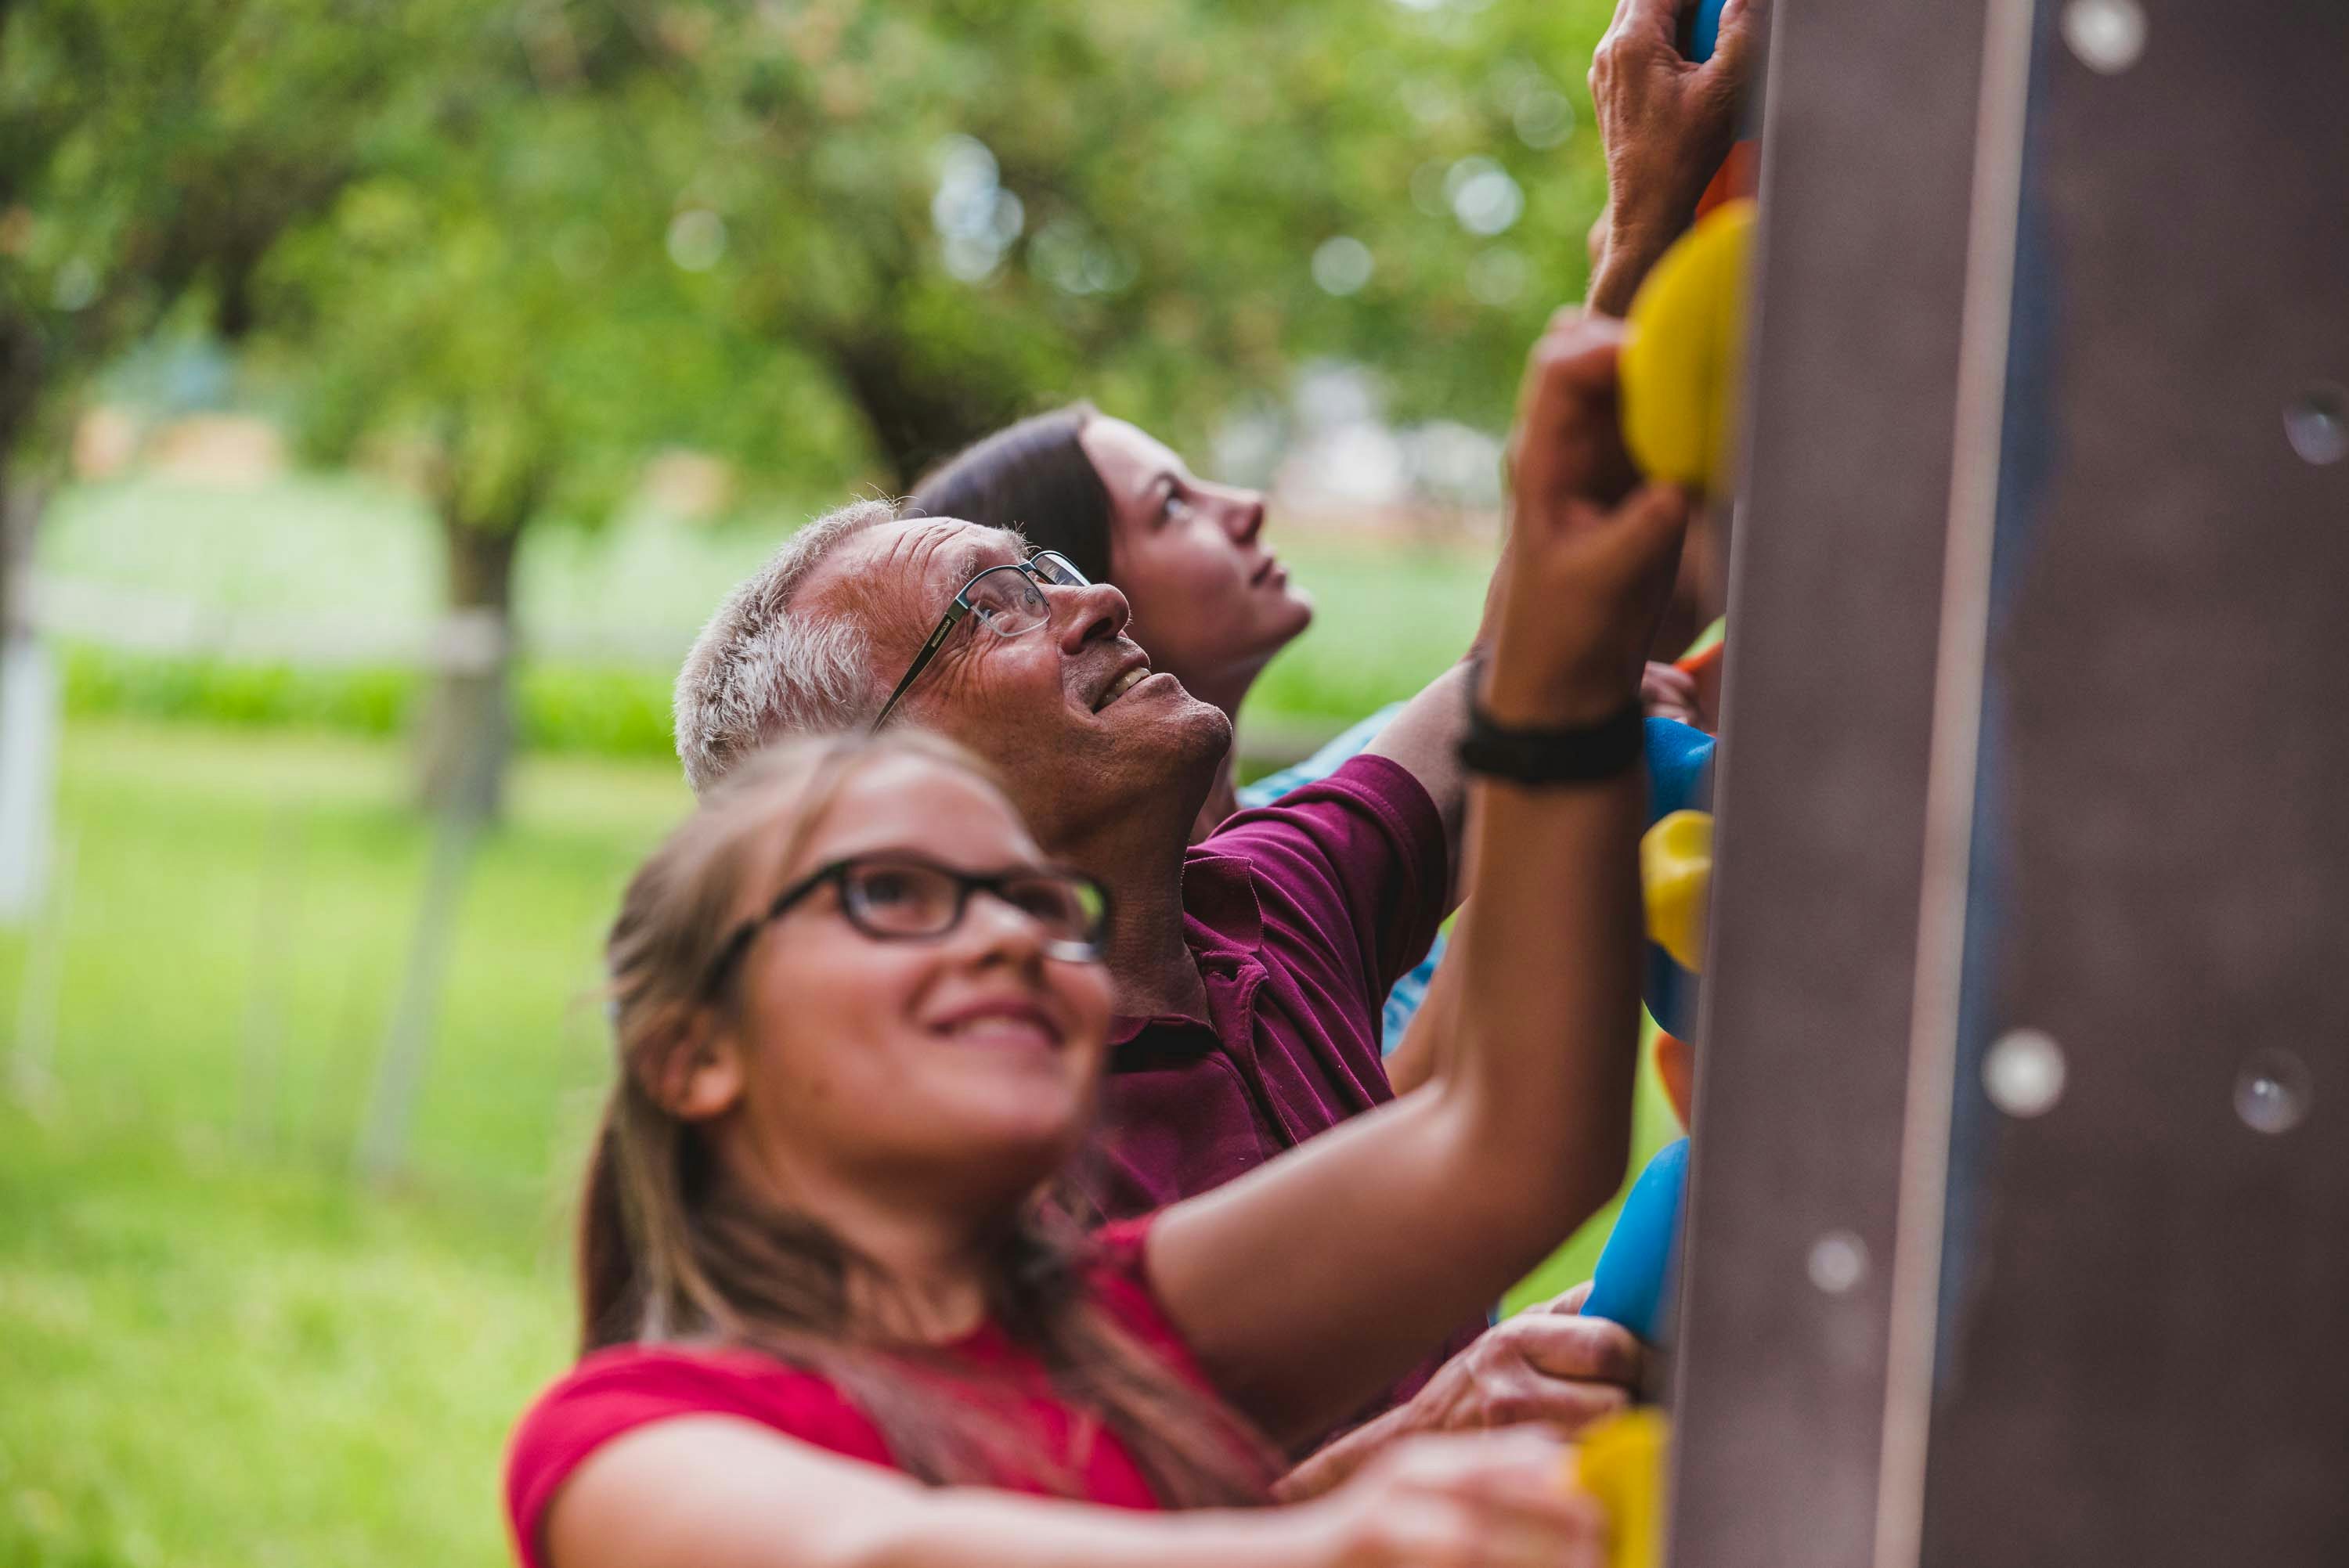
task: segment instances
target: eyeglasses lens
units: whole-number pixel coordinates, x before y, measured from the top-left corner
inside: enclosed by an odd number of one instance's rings
[[[1000,635],[1014,635],[1036,629],[1049,621],[1049,606],[1040,588],[1023,573],[1008,570],[988,573],[973,584],[968,594],[978,617],[992,631]]]
[[[1098,890],[1086,883],[1058,876],[1040,875],[1010,879],[1002,887],[1004,898],[1039,924],[1054,943],[1092,948],[1101,937],[1102,910]]]
[[[882,863],[853,865],[843,881],[843,903],[852,921],[870,934],[889,938],[929,938],[946,934],[960,923],[968,895],[962,881],[945,870],[916,863]],[[1056,956],[1083,960],[1096,955],[1105,930],[1106,908],[1101,890],[1087,880],[1048,872],[1010,875],[999,884],[999,897],[1039,925]]]
[[[952,877],[938,870],[913,865],[868,865],[853,870],[843,889],[851,913],[869,929],[890,936],[926,936],[941,934],[954,927],[958,913],[959,889]]]

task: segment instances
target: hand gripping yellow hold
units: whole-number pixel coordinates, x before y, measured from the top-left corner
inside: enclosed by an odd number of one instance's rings
[[[1610,1533],[1609,1568],[1660,1568],[1664,1476],[1669,1434],[1669,1419],[1653,1407],[1638,1407],[1612,1417],[1586,1430],[1569,1460],[1569,1481],[1593,1495],[1607,1512]]]
[[[1754,219],[1754,203],[1743,200],[1718,208],[1669,250],[1643,282],[1628,316],[1630,330],[1619,356],[1622,425],[1628,450],[1647,475],[1718,495],[1726,494],[1741,383],[1747,261]]]
[[[1683,810],[1662,816],[1647,830],[1640,841],[1640,859],[1649,935],[1684,969],[1701,974],[1706,934],[1713,856],[1713,816],[1703,810]]]

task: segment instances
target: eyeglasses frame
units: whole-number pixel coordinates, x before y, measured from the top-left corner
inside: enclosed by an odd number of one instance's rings
[[[1045,586],[1071,587],[1091,586],[1091,581],[1064,555],[1056,551],[1037,550],[1023,561],[989,566],[974,574],[959,591],[892,693],[870,727],[876,734],[957,626],[975,611],[968,596],[981,580],[996,573],[1018,572],[1038,584],[1040,593]],[[1044,578],[1037,563],[1050,560],[1074,581],[1063,583]]]
[[[842,915],[860,934],[877,942],[916,942],[941,940],[961,926],[972,895],[984,891],[1025,915],[1003,891],[1014,881],[1040,875],[1062,878],[1091,887],[1100,904],[1097,935],[1081,953],[1061,951],[1070,944],[1048,938],[1047,954],[1070,962],[1098,962],[1105,944],[1111,909],[1110,891],[1097,879],[1073,867],[1054,863],[1013,868],[995,872],[969,872],[911,851],[871,851],[831,861],[782,890],[761,914],[743,922],[730,934],[710,963],[700,992],[705,997],[718,995],[761,931],[826,885],[840,885]],[[845,879],[857,869],[873,864],[893,864],[922,868],[946,876],[957,885],[955,913],[946,927],[936,933],[913,934],[882,931],[864,924],[845,896]]]

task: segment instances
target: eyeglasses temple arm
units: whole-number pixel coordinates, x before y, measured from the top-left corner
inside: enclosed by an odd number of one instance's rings
[[[899,701],[932,660],[946,639],[968,612],[969,605],[958,596],[893,691],[871,727],[871,732],[876,732],[882,727]]]

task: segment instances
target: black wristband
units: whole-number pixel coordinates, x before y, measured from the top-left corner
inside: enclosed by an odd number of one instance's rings
[[[1644,718],[1637,697],[1612,717],[1590,725],[1561,728],[1515,728],[1497,724],[1479,705],[1475,695],[1483,671],[1475,669],[1468,684],[1468,729],[1457,747],[1460,763],[1471,774],[1531,786],[1594,782],[1618,777],[1640,758],[1644,747]]]

